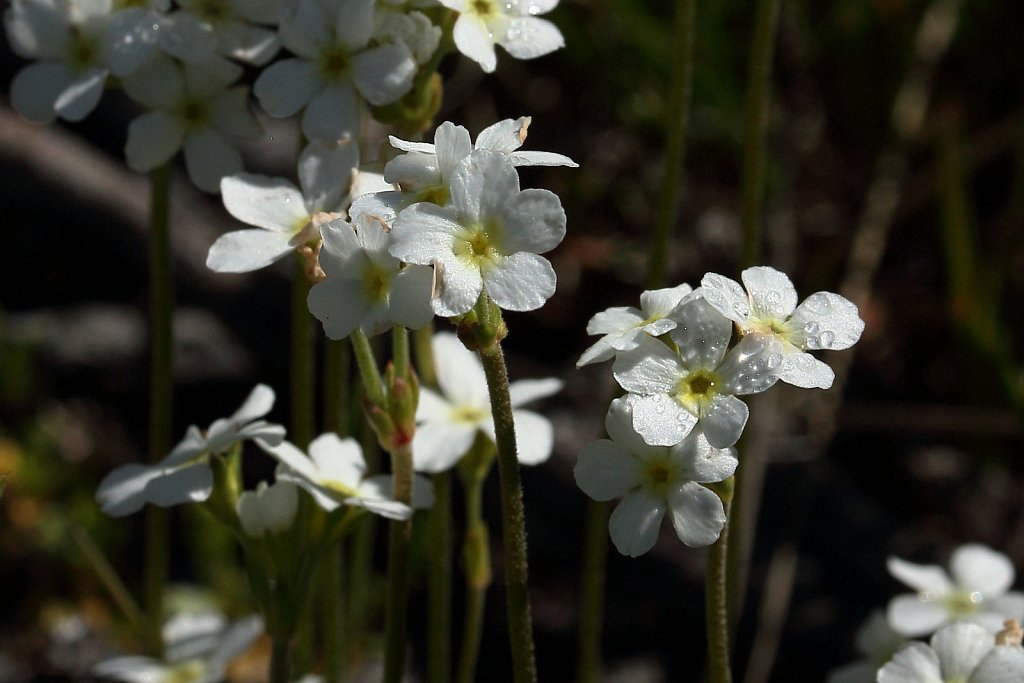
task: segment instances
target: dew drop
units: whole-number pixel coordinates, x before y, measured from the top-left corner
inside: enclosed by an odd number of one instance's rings
[[[834,343],[835,339],[835,334],[830,331],[826,331],[821,333],[819,340],[819,344],[821,348],[829,348]]]
[[[781,354],[773,353],[768,356],[767,361],[767,367],[770,369],[775,369],[779,367],[782,363],[783,359]]]

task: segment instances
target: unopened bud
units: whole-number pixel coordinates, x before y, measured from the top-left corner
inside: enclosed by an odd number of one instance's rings
[[[1008,619],[1004,621],[1004,628],[997,633],[995,637],[996,645],[1004,645],[1021,646],[1024,639],[1024,629],[1018,621],[1014,619]]]

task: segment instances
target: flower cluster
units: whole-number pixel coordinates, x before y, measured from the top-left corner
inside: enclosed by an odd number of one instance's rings
[[[725,523],[725,510],[719,497],[702,485],[729,479],[737,465],[734,447],[748,419],[748,407],[738,396],[763,392],[780,380],[800,387],[831,387],[833,375],[828,366],[805,352],[809,349],[846,349],[858,340],[864,326],[853,304],[839,295],[819,291],[797,307],[797,294],[787,275],[768,267],[754,267],[741,273],[746,288],[718,274],[706,274],[697,290],[685,285],[642,293],[640,308],[618,307],[594,315],[587,331],[602,337],[582,354],[577,366],[613,359],[613,375],[627,395],[613,402],[605,421],[610,438],[588,446],[580,455],[575,472],[578,486],[595,500],[606,500],[625,495],[609,522],[612,539],[621,553],[636,557],[653,547],[662,518],[670,510],[677,535],[686,545],[701,546],[715,542]]]

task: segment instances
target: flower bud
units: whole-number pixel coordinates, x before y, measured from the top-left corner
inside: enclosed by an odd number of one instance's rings
[[[243,492],[237,501],[236,510],[243,528],[248,535],[255,537],[268,533],[279,533],[290,527],[296,515],[298,500],[296,488],[293,484],[281,481],[270,486],[261,481],[256,490]]]

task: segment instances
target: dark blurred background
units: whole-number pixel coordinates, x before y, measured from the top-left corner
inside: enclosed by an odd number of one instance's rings
[[[828,393],[778,388],[751,401],[752,418],[740,450],[761,476],[747,593],[735,648],[738,681],[820,681],[829,669],[856,658],[852,636],[869,612],[904,590],[884,570],[887,555],[944,565],[952,548],[969,541],[990,544],[1024,568],[1021,338],[1024,283],[1024,63],[1019,48],[1024,4],[1005,0],[787,0],[781,5],[770,92],[761,262],[787,271],[803,298],[816,290],[840,291],[858,303],[868,327],[856,349],[826,358],[847,379]],[[0,111],[0,474],[8,475],[0,504],[0,680],[77,679],[112,644],[109,635],[75,640],[74,623],[105,634],[115,620],[108,599],[70,536],[73,526],[85,527],[134,589],[139,583],[141,517],[104,520],[92,500],[96,485],[110,468],[146,458],[147,348],[146,179],[123,168],[122,149],[133,106],[113,90],[82,124],[26,125],[4,104]],[[565,1],[549,16],[564,32],[567,48],[537,61],[519,62],[502,53],[493,76],[452,55],[444,61],[445,101],[438,119],[464,124],[473,134],[499,118],[533,115],[527,148],[567,153],[581,168],[520,169],[524,187],[546,187],[559,193],[568,214],[569,236],[550,256],[559,276],[558,293],[540,312],[508,315],[512,378],[559,376],[567,388],[543,410],[556,423],[556,452],[548,463],[524,472],[540,680],[568,680],[573,674],[585,501],[571,478],[576,454],[603,431],[603,413],[615,389],[608,364],[575,370],[589,316],[612,305],[636,305],[644,281],[665,164],[666,98],[674,42],[671,6],[639,0]],[[243,277],[206,271],[205,251],[218,235],[236,226],[214,197],[201,195],[178,173],[172,219],[178,312],[175,436],[233,410],[256,380],[275,386],[280,399],[271,419],[287,422],[288,286],[283,265]],[[697,3],[695,79],[679,212],[670,252],[668,284],[697,283],[706,271],[739,279],[743,112],[755,3]],[[609,553],[603,647],[608,681],[699,681],[703,662],[703,551],[682,547],[667,525],[655,550],[636,560]],[[173,579],[206,583],[225,595],[245,596],[229,543],[201,517],[176,510]],[[245,147],[249,170],[288,176],[296,142],[292,124],[264,118],[267,139]],[[491,590],[479,680],[500,682],[510,677],[500,589]],[[414,588],[412,618],[415,661],[423,662],[423,583]],[[4,91],[23,62],[4,48],[0,63]],[[947,49],[930,54],[917,37],[953,32]],[[491,481],[488,517],[498,527],[497,489]],[[494,557],[500,583],[501,540],[495,538]]]

